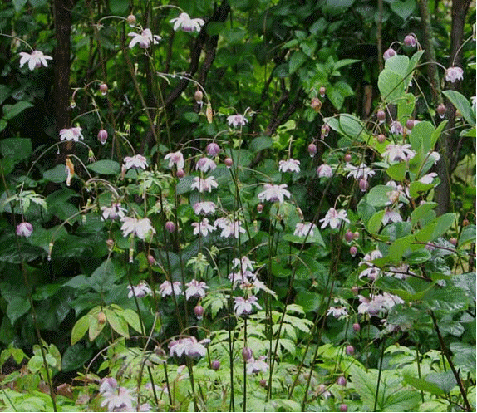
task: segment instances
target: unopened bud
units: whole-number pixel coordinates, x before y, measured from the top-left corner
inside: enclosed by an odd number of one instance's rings
[[[181,179],[182,178],[185,176],[185,173],[183,169],[178,169],[176,172],[176,176]]]
[[[103,83],[101,83],[100,86],[100,91],[103,96],[105,96],[108,90],[108,88],[107,84]]]
[[[224,164],[229,168],[233,165],[233,161],[232,159],[227,157],[227,158],[224,159]]]
[[[336,382],[336,384],[337,384],[344,387],[345,386],[347,385],[347,381],[345,377],[343,376],[339,376]]]
[[[354,348],[353,346],[349,345],[347,346],[346,347],[346,351],[347,355],[351,355],[354,354],[355,349]]]
[[[449,242],[455,246],[456,244],[457,246],[457,238],[453,238],[455,237],[451,238],[450,238]]]
[[[217,156],[220,152],[220,148],[218,144],[214,142],[208,144],[206,148],[207,154],[210,156]]]
[[[386,119],[386,115],[385,111],[381,110],[378,110],[377,115],[377,120],[378,120],[380,124],[384,123]]]
[[[369,185],[366,179],[362,178],[359,181],[359,187],[362,192],[366,192],[367,188],[368,190]]]
[[[340,412],[347,412],[348,410],[348,408],[346,404],[341,404],[340,407]]]
[[[310,154],[311,157],[314,157],[317,152],[317,146],[314,144],[309,144],[307,149],[309,154]]]
[[[469,220],[466,218],[465,218],[462,223],[462,226],[466,226],[470,224]]]
[[[344,159],[344,161],[348,163],[352,161],[352,155],[350,153],[346,153],[348,154],[345,154]]]
[[[114,240],[110,238],[106,240],[106,244],[109,250],[111,250],[113,248],[114,244]]]
[[[211,368],[216,371],[220,369],[220,361],[216,359],[211,362]]]
[[[357,286],[353,286],[351,289],[351,290],[354,295],[358,295],[359,291],[359,288]]]
[[[194,314],[198,317],[202,317],[204,313],[204,307],[203,307],[199,305],[198,305],[194,307]]]
[[[197,90],[194,94],[194,100],[197,102],[202,102],[203,100],[203,92],[199,90]]]
[[[386,136],[382,134],[379,134],[377,137],[377,141],[380,143],[384,143],[386,139]]]
[[[126,18],[128,24],[129,24],[131,28],[135,26],[136,20],[136,19],[135,15],[131,14]]]
[[[357,254],[358,250],[356,246],[352,246],[349,251],[352,257],[355,257]]]
[[[437,108],[437,112],[439,115],[442,120],[445,116],[446,110],[446,106],[443,104],[439,104]]]
[[[101,129],[98,133],[97,138],[98,136],[98,139],[101,143],[103,145],[105,144],[107,139],[108,135],[107,131],[105,129]]]
[[[354,323],[352,326],[352,327],[355,332],[359,332],[361,329],[361,327],[359,323]]]
[[[410,34],[405,37],[404,42],[405,46],[413,48],[416,47],[417,43],[417,39],[416,38],[413,34]]]
[[[319,112],[320,111],[322,106],[322,102],[317,98],[313,98],[311,102],[311,108],[317,112]]]
[[[97,318],[99,324],[103,324],[107,321],[105,313],[101,311],[101,312],[98,313]]]
[[[169,233],[173,233],[174,232],[176,227],[174,222],[170,221],[169,221],[165,223],[165,228]]]
[[[345,238],[348,243],[352,241],[353,239],[353,232],[352,232],[349,230],[348,230],[345,235]]]
[[[155,258],[151,255],[147,255],[149,256],[147,258],[150,265],[154,265],[156,262]]]
[[[264,207],[263,204],[258,204],[257,207],[257,211],[258,213],[262,213]]]
[[[253,358],[253,350],[248,347],[244,347],[242,351],[242,356],[244,361],[247,361]]]
[[[327,137],[331,129],[331,127],[327,124],[326,123],[322,125],[321,131],[321,135],[322,139],[325,137]]]
[[[414,120],[408,119],[406,122],[406,129],[411,130],[413,129],[415,123]]]
[[[320,96],[323,97],[326,95],[326,87],[322,86],[319,89]]]

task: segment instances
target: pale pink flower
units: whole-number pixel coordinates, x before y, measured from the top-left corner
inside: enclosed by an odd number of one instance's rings
[[[351,176],[355,178],[356,180],[363,179],[367,180],[368,177],[375,175],[375,171],[370,168],[365,165],[367,164],[362,163],[358,166],[354,166],[354,165],[348,163],[345,167],[345,170],[349,171],[348,176],[347,174],[348,179]]]
[[[196,189],[201,193],[202,193],[206,191],[211,192],[213,188],[217,188],[218,187],[218,183],[216,181],[214,177],[201,178],[199,177],[194,177],[194,181],[191,185],[191,189]]]
[[[199,32],[201,28],[204,24],[204,20],[199,18],[195,18],[191,19],[187,13],[183,12],[176,18],[170,20],[170,23],[174,23],[174,31],[178,31],[179,29],[185,32]]]
[[[240,268],[244,270],[248,270],[253,271],[253,266],[255,262],[250,260],[248,257],[244,256],[240,259],[238,258],[234,258],[232,263],[232,267],[235,268]]]
[[[382,225],[386,225],[391,222],[392,223],[402,222],[402,218],[400,214],[396,208],[394,209],[387,207],[386,208],[385,213],[382,219]]]
[[[231,272],[228,277],[231,282],[235,284],[239,283],[242,284],[252,282],[257,279],[256,278],[256,274],[251,271],[244,268],[245,269],[240,269],[236,272]]]
[[[322,178],[323,177],[329,178],[332,177],[333,173],[331,166],[330,166],[327,164],[323,164],[318,167],[317,166],[317,171],[318,177]]]
[[[33,227],[31,223],[25,222],[21,222],[23,223],[18,224],[16,230],[17,237],[18,236],[26,237],[27,238],[31,236],[33,231]]]
[[[217,156],[220,152],[220,146],[216,143],[214,142],[212,142],[207,145],[206,150],[209,156]]]
[[[161,40],[160,36],[155,35],[153,36],[149,28],[146,28],[139,34],[135,32],[131,32],[127,35],[134,38],[130,41],[129,47],[132,48],[137,44],[142,48],[147,48],[149,47],[151,43],[156,44]]]
[[[84,140],[84,138],[82,135],[81,131],[81,127],[72,127],[74,128],[60,130],[60,138],[63,142],[63,140],[70,141],[79,141],[80,139]]]
[[[210,170],[212,170],[211,171],[216,169],[216,163],[211,159],[205,157],[198,160],[195,167],[196,170],[200,170],[201,172],[206,173]]]
[[[102,398],[101,407],[107,406],[108,411],[133,411],[135,410],[133,406],[135,401],[134,397],[129,390],[123,387],[117,387],[117,383],[114,385],[103,386],[104,381],[100,388]]]
[[[124,167],[126,170],[131,169],[145,169],[148,165],[146,159],[143,155],[139,154],[137,154],[132,157],[125,157],[124,160]]]
[[[194,297],[201,297],[201,298],[205,296],[205,289],[209,288],[206,284],[205,282],[199,282],[194,279],[190,282],[185,284],[187,288],[185,292],[186,300],[189,300],[189,298]]]
[[[165,157],[166,160],[169,160],[169,168],[171,168],[175,165],[178,169],[183,169],[184,167],[184,159],[183,154],[179,151],[176,152],[167,154]]]
[[[266,358],[266,356],[260,356],[256,361],[252,356],[247,362],[247,374],[251,375],[252,374],[261,372],[263,373],[267,373],[269,369],[269,365],[265,362]]]
[[[430,173],[421,177],[419,181],[424,184],[432,184],[432,183],[437,176],[437,173]]]
[[[412,275],[416,275],[415,273],[409,270],[410,266],[404,263],[397,267],[395,267],[391,266],[388,272],[384,272],[386,276],[392,276],[399,279],[403,279],[407,278]]]
[[[126,237],[131,234],[134,234],[141,239],[145,239],[147,236],[155,233],[155,229],[151,225],[149,218],[140,219],[128,217],[121,218],[121,222],[123,222],[121,229],[123,232],[123,236]]]
[[[193,208],[196,215],[197,214],[198,215],[202,213],[202,214],[206,215],[215,213],[215,205],[213,202],[207,201],[203,201],[205,202],[201,202],[194,204]]]
[[[263,308],[258,304],[258,298],[254,296],[249,296],[246,300],[242,297],[235,297],[234,300],[234,310],[237,317],[244,315],[248,315],[252,313],[253,311],[253,307],[255,307],[259,310]]]
[[[206,347],[201,343],[204,343],[208,340],[203,340],[199,343],[195,337],[191,336],[182,338],[176,341],[172,341],[169,343],[170,355],[171,357],[175,355],[175,356],[180,357],[184,355],[191,358],[204,357],[206,354]]]
[[[106,206],[101,207],[102,215],[102,219],[112,219],[121,218],[125,217],[127,211],[125,208],[121,207],[121,203],[113,203],[112,202],[111,207],[104,207]]]
[[[330,307],[327,311],[327,316],[331,315],[336,318],[339,319],[348,315],[347,308],[345,307]]]
[[[215,228],[220,228],[222,231],[220,235],[223,238],[228,238],[231,236],[238,239],[241,233],[246,233],[246,231],[241,225],[240,220],[233,221],[228,218],[219,218],[215,220],[214,225]]]
[[[402,125],[399,121],[392,121],[390,129],[390,133],[393,134],[398,135],[402,135],[404,129]]]
[[[371,315],[377,315],[382,312],[386,312],[392,308],[397,304],[401,304],[405,302],[399,297],[386,292],[381,295],[375,295],[370,299],[367,298],[360,295],[358,296],[361,303],[358,307],[358,314],[363,314],[367,313]]]
[[[149,286],[148,286],[146,282],[142,281],[141,283],[136,286],[128,286],[129,291],[128,296],[129,298],[133,297],[137,297],[139,298],[144,297],[147,295],[151,294],[151,290]]]
[[[238,115],[232,115],[228,116],[227,121],[228,119],[229,126],[235,126],[233,127],[241,126],[245,126],[248,122],[248,120],[242,115],[236,114]]]
[[[460,67],[454,66],[447,68],[445,74],[445,80],[452,83],[456,82],[458,80],[463,80],[463,71]]]
[[[284,172],[294,172],[299,173],[300,171],[300,161],[298,160],[292,159],[288,159],[290,160],[280,160],[279,163],[279,171]]]
[[[340,226],[342,221],[349,223],[350,223],[349,219],[347,217],[347,213],[346,211],[342,209],[338,211],[334,208],[330,208],[327,212],[326,217],[321,219],[318,221],[323,223],[322,224],[321,228],[324,228],[329,225],[330,227],[335,229],[339,227]]]
[[[196,235],[200,234],[205,237],[215,229],[212,225],[209,224],[209,220],[208,218],[204,218],[201,222],[197,223],[191,223],[194,228],[194,235]]]
[[[169,296],[173,294],[173,288],[174,290],[174,295],[177,296],[182,295],[181,284],[180,282],[173,282],[172,284],[168,281],[164,281],[159,287],[159,293],[160,291],[162,297]]]
[[[316,229],[316,225],[313,223],[297,223],[295,229],[293,236],[294,235],[300,237],[306,237],[308,236],[313,237],[314,235],[314,229]]]
[[[429,154],[429,158],[433,159],[434,164],[436,164],[440,159],[440,154],[438,152],[434,151]]]
[[[271,202],[275,202],[284,203],[284,196],[290,198],[291,194],[286,188],[289,186],[286,184],[264,184],[264,191],[258,194],[258,198],[261,200],[266,200]]]
[[[52,56],[43,55],[42,51],[33,50],[31,54],[24,52],[19,53],[21,57],[20,62],[20,67],[23,67],[24,63],[28,63],[28,66],[31,71],[42,66],[47,66],[47,60],[52,60]]]
[[[394,162],[407,161],[413,158],[416,154],[414,150],[410,149],[411,145],[410,144],[398,145],[391,144],[386,146],[386,151],[381,155],[389,162]]]

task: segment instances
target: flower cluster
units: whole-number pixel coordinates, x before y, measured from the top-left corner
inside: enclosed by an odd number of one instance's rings
[[[191,358],[195,358],[204,357],[206,354],[206,349],[205,345],[210,341],[208,339],[200,341],[198,341],[195,337],[191,336],[189,337],[184,337],[177,340],[171,341],[169,344],[170,355],[171,357],[175,356],[179,357],[184,356]]]

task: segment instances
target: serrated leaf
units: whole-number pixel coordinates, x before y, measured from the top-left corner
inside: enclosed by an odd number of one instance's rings
[[[307,56],[301,51],[294,51],[289,61],[289,74],[292,74],[301,67],[303,63],[307,60]]]
[[[412,15],[416,6],[416,0],[398,0],[391,3],[391,7],[392,11],[402,18],[403,20],[407,20],[408,17]]]
[[[134,311],[130,309],[125,309],[122,313],[122,315],[128,324],[135,330],[140,333],[141,333],[142,329],[141,328],[141,322],[139,317],[137,313]]]
[[[90,319],[90,315],[85,315],[78,320],[73,327],[72,331],[71,332],[71,345],[73,346],[80,340],[81,340],[88,330],[89,329]]]

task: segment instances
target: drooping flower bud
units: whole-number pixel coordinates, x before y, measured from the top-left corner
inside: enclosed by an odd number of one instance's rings
[[[253,358],[253,353],[252,349],[248,347],[244,347],[242,351],[242,356],[244,361],[247,361]]]
[[[377,115],[376,113],[377,119],[379,123],[380,124],[384,123],[386,119],[386,114],[384,110],[378,110]]]
[[[384,143],[386,139],[386,136],[382,134],[379,134],[377,137],[377,141],[380,143]]]
[[[206,151],[209,156],[217,156],[220,152],[220,148],[218,144],[214,142],[210,143],[209,143],[206,148]]]
[[[105,144],[107,139],[108,135],[107,131],[105,129],[101,129],[98,133],[97,138],[98,136],[98,139],[101,143],[103,145]]]
[[[392,57],[397,55],[396,51],[393,49],[392,48],[388,48],[383,55],[384,60],[387,60]]]
[[[314,144],[309,144],[307,149],[309,154],[310,154],[311,157],[315,157],[314,156],[317,152],[317,146]]]
[[[233,160],[230,158],[228,157],[224,159],[224,163],[229,169],[233,164]]]
[[[343,376],[339,376],[336,382],[337,385],[343,386],[343,387],[347,385],[347,381],[345,377]]]
[[[407,130],[411,131],[413,128],[415,124],[415,121],[411,119],[409,119],[406,121],[406,125],[405,125]]]
[[[331,127],[327,124],[326,123],[322,125],[321,132],[321,138],[323,139],[328,136],[329,133],[331,129]]]
[[[220,361],[216,359],[211,362],[211,368],[216,371],[220,369]]]
[[[131,14],[126,18],[126,19],[131,28],[135,27],[136,19],[135,15]]]
[[[261,203],[257,205],[257,211],[258,213],[262,213],[263,211],[263,207],[264,209],[263,203],[262,205]]]
[[[351,355],[354,354],[355,349],[354,348],[353,346],[349,345],[347,346],[346,347],[346,351],[347,355]]]
[[[354,323],[352,326],[352,327],[355,332],[359,332],[361,329],[361,327],[359,323]]]
[[[169,221],[165,223],[165,228],[169,233],[173,233],[175,231],[176,227],[174,222],[170,221]]]
[[[312,109],[318,112],[320,111],[322,106],[322,102],[317,98],[312,98],[311,105]]]
[[[348,410],[348,408],[346,404],[341,404],[340,407],[340,412],[347,412]]]
[[[445,116],[446,110],[446,106],[443,104],[439,104],[437,108],[437,112],[439,115],[442,120]]]
[[[25,222],[21,222],[23,223],[18,224],[16,230],[17,237],[18,236],[26,237],[27,238],[31,236],[33,231],[33,227],[31,223]]]
[[[183,178],[185,175],[185,173],[183,169],[178,169],[176,172],[176,176],[179,178]]]
[[[345,235],[345,238],[348,243],[352,241],[353,239],[353,232],[352,232],[349,230],[348,230]]]
[[[361,191],[362,192],[366,192],[367,188],[368,190],[369,185],[366,179],[362,178],[359,181],[359,187]]]
[[[319,90],[320,96],[323,97],[326,95],[326,87],[322,86],[321,86]]]
[[[201,318],[203,316],[204,312],[204,307],[198,305],[194,307],[194,313],[197,317]]]
[[[355,257],[358,251],[358,250],[356,246],[352,246],[349,251],[352,257]]]
[[[108,88],[107,84],[103,83],[101,83],[100,86],[100,91],[103,96],[105,96],[108,90]]]
[[[345,154],[344,159],[344,161],[348,163],[352,161],[352,155],[350,153],[346,153],[348,154]]]
[[[453,237],[449,239],[449,242],[455,246],[456,244],[457,246],[457,238]]]
[[[404,39],[404,44],[406,47],[415,48],[417,45],[417,41],[416,37],[412,34],[408,34]]]
[[[203,92],[199,90],[197,90],[194,94],[194,100],[197,102],[202,102],[203,100]]]

